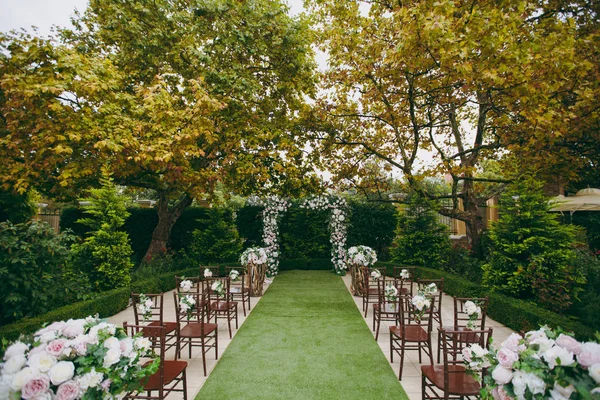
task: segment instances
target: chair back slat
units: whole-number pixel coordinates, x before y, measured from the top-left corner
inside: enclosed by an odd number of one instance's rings
[[[148,323],[157,322],[161,325],[163,323],[164,303],[164,297],[163,293],[155,293],[143,294],[152,302],[152,306],[150,307],[150,311],[147,316],[140,311],[141,299],[141,293],[131,293],[131,298],[134,312],[135,324],[138,325],[144,325]]]

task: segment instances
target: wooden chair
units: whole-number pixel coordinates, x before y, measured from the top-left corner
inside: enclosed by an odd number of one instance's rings
[[[204,297],[208,297],[206,293],[201,294],[197,293],[181,293],[173,292],[176,309],[177,322],[181,325],[177,342],[176,353],[176,359],[181,357],[181,352],[187,345],[188,349],[188,357],[192,359],[192,346],[201,347],[204,376],[207,376],[206,355],[213,347],[215,351],[215,359],[218,359],[218,325],[206,322],[204,318],[207,315],[203,313],[189,313],[181,308],[181,299],[187,296],[191,296],[198,305],[203,299],[205,303],[208,303]]]
[[[246,302],[248,307],[248,311],[252,310],[251,309],[250,298],[250,292],[249,281],[247,281],[247,271],[245,267],[226,267],[225,269],[227,277],[230,277],[230,292],[232,301],[236,301],[238,300],[242,303],[244,316],[246,316]],[[239,274],[239,276],[236,281],[231,280],[231,271],[236,270]]]
[[[212,278],[220,277],[220,267],[216,266],[200,266],[200,275],[203,279],[208,277],[205,276],[205,271],[208,270],[212,273]]]
[[[230,338],[232,338],[231,320],[235,319],[236,329],[238,329],[238,316],[237,318],[238,303],[231,300],[230,287],[230,281],[229,277],[213,277],[211,278],[207,278],[203,281],[204,285],[204,293],[208,293],[209,309],[209,317],[208,319],[210,322],[211,316],[215,316],[215,323],[220,318],[227,320]],[[217,282],[222,282],[224,290],[223,296],[211,289],[212,285]]]
[[[176,284],[176,292],[182,294],[198,294],[202,293],[202,280],[200,276],[190,277],[185,277],[175,276]],[[196,304],[196,311],[198,318],[203,318],[208,316],[208,300],[206,296],[200,296],[200,302]],[[181,286],[181,283],[185,280],[189,280],[192,284],[190,290],[186,292]],[[178,303],[174,303],[176,304],[176,311]],[[204,316],[201,314],[205,314]]]
[[[165,357],[166,330],[164,326],[130,325],[126,322],[122,323],[125,331],[130,337],[140,333],[151,340],[153,350],[160,356],[160,363],[158,371],[151,375],[144,384],[143,391],[137,392],[130,392],[124,397],[128,399],[162,400],[168,395],[173,392],[182,392],[184,400],[187,400],[187,389],[186,374],[187,362],[179,360],[166,360]]]
[[[140,307],[141,303],[140,299],[141,293],[131,293],[131,299],[133,307],[135,321],[135,325],[156,326],[164,326],[166,340],[165,345],[167,350],[176,347],[179,327],[178,322],[170,322],[164,321],[163,315],[164,313],[164,293],[154,294],[145,294],[143,295],[152,301],[152,305],[149,309],[149,313],[145,315],[141,312]]]
[[[429,357],[431,366],[433,363],[431,337],[433,322],[433,307],[429,307],[419,319],[416,308],[411,304],[409,296],[405,296],[407,301],[400,301],[401,313],[400,325],[389,327],[390,339],[390,362],[393,363],[394,352],[399,354],[400,358],[399,380],[402,380],[404,357],[406,350],[418,350],[419,358],[419,363],[422,363],[421,350]]]
[[[433,297],[433,319],[438,322],[438,325],[441,329],[442,325],[441,311],[442,307],[442,298],[444,287],[444,279],[442,278],[440,279],[417,279],[417,285],[419,290],[423,290],[427,286],[433,283],[435,283],[437,287],[437,293]]]
[[[383,278],[377,281],[378,287],[378,302],[373,305],[373,330],[375,333],[375,338],[377,341],[381,322],[384,321],[390,321],[400,325],[401,321],[401,314],[402,310],[400,304],[402,300],[402,296],[398,296],[395,301],[389,301],[385,295],[385,288],[387,284],[392,285],[394,284],[394,279],[382,277]]]
[[[446,330],[443,328],[439,328],[439,336],[442,341],[443,355],[443,365],[427,365],[421,366],[422,380],[422,399],[454,399],[479,398],[481,386],[479,382],[471,375],[467,373],[463,361],[462,351],[465,346],[473,344],[466,341],[465,337],[471,334],[475,334],[480,338],[478,343],[481,347],[486,348],[492,333],[492,329],[484,330],[475,330],[468,333],[462,331]]]
[[[384,279],[385,275],[380,269],[376,268],[361,267],[363,270],[363,287],[362,296],[364,316],[366,318],[368,314],[369,304],[370,302],[373,303],[377,302],[379,298],[378,291],[378,280],[372,278],[371,273],[376,270],[381,273],[381,279]]]
[[[401,286],[403,291],[402,294],[407,295],[413,296],[413,283],[416,282],[416,277],[417,267],[399,266],[401,267],[394,267],[393,277],[398,280],[398,286]],[[402,271],[407,271],[409,275],[408,280],[402,277]]]
[[[453,326],[443,327],[447,331],[460,331],[485,330],[485,324],[489,300],[488,296],[483,298],[454,298],[454,313]],[[478,314],[476,318],[472,320],[465,309],[465,304],[469,301],[474,303],[481,309],[481,313]],[[475,334],[470,335],[464,335],[460,338],[469,342],[467,343],[478,343],[480,338]],[[438,342],[438,347],[437,358],[439,364],[440,362],[440,355],[442,348],[442,341],[441,338]]]

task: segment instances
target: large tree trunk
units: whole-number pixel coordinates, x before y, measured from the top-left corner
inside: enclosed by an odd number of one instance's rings
[[[171,230],[177,220],[185,209],[192,204],[193,198],[188,195],[187,194],[172,207],[169,207],[169,201],[166,193],[161,193],[159,198],[157,210],[159,220],[157,225],[153,232],[151,242],[147,251],[143,259],[144,264],[148,262],[157,255],[163,254],[167,249],[170,240]]]
[[[479,213],[479,206],[472,187],[473,183],[469,181],[464,181],[464,190],[463,205],[465,216],[463,220],[465,223],[467,232],[467,238],[471,247],[471,250],[477,258],[481,258],[482,253],[481,244],[481,239],[483,231],[483,219]]]

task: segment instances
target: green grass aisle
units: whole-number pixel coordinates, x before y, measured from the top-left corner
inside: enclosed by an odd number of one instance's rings
[[[362,318],[342,280],[328,271],[288,271],[280,274],[236,335],[199,393],[197,399],[401,399],[407,398],[398,380]]]

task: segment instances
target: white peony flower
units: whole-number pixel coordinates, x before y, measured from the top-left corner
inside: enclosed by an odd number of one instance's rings
[[[600,384],[600,363],[598,363],[591,365],[588,369],[588,370],[590,377],[592,377],[597,384]]]
[[[569,385],[568,387],[563,387],[555,383],[553,389],[550,390],[551,399],[554,400],[568,400],[573,392],[575,391],[575,389],[573,385]]]
[[[512,370],[501,365],[497,365],[492,372],[492,377],[497,384],[499,385],[503,385],[509,383],[513,377],[513,372]]]
[[[108,349],[114,348],[118,348],[120,346],[119,341],[116,337],[110,337],[103,342],[103,346]]]
[[[135,348],[136,348],[145,352],[149,350],[151,347],[151,343],[149,339],[145,337],[139,337],[135,339],[134,344]]]
[[[586,342],[581,345],[581,351],[579,355],[578,353],[577,359],[581,365],[585,367],[589,367],[594,364],[600,363],[600,344],[592,342]]]
[[[3,369],[3,373],[8,374],[14,374],[20,371],[25,365],[27,360],[23,354],[16,354],[7,360],[4,364]]]
[[[48,375],[53,385],[58,385],[69,380],[74,376],[75,368],[74,364],[69,361],[59,361],[49,370]]]
[[[4,359],[6,360],[16,355],[24,355],[27,350],[28,350],[29,346],[26,344],[19,341],[18,341],[8,346],[4,354]]]
[[[62,332],[64,336],[71,339],[83,334],[85,329],[86,320],[82,319],[72,320],[74,319],[69,319],[66,324],[66,325]]]
[[[24,385],[32,379],[39,375],[39,371],[34,368],[30,367],[25,367],[13,376],[13,380],[12,381],[11,386],[14,391],[20,391]]]
[[[103,362],[103,366],[105,367],[109,367],[114,364],[115,364],[120,361],[121,355],[121,351],[119,346],[115,347],[113,347],[108,350],[105,354]]]
[[[519,344],[519,342],[523,339],[521,335],[514,333],[512,333],[506,340],[501,343],[501,347],[517,353],[525,350],[526,348],[523,344]]]
[[[470,345],[472,353],[477,357],[482,358],[488,354],[489,354],[489,351],[486,349],[477,344]]]
[[[93,367],[90,372],[86,374],[77,377],[76,380],[80,387],[83,392],[87,391],[87,389],[96,387],[100,385],[103,380],[103,374],[99,372],[98,373]]]
[[[31,367],[35,368],[44,373],[48,372],[57,362],[56,358],[45,351],[40,351],[30,356],[28,363]]]
[[[560,346],[553,346],[553,347],[545,351],[542,356],[552,370],[557,365],[571,365],[574,361],[574,357],[573,353],[564,348]]]

